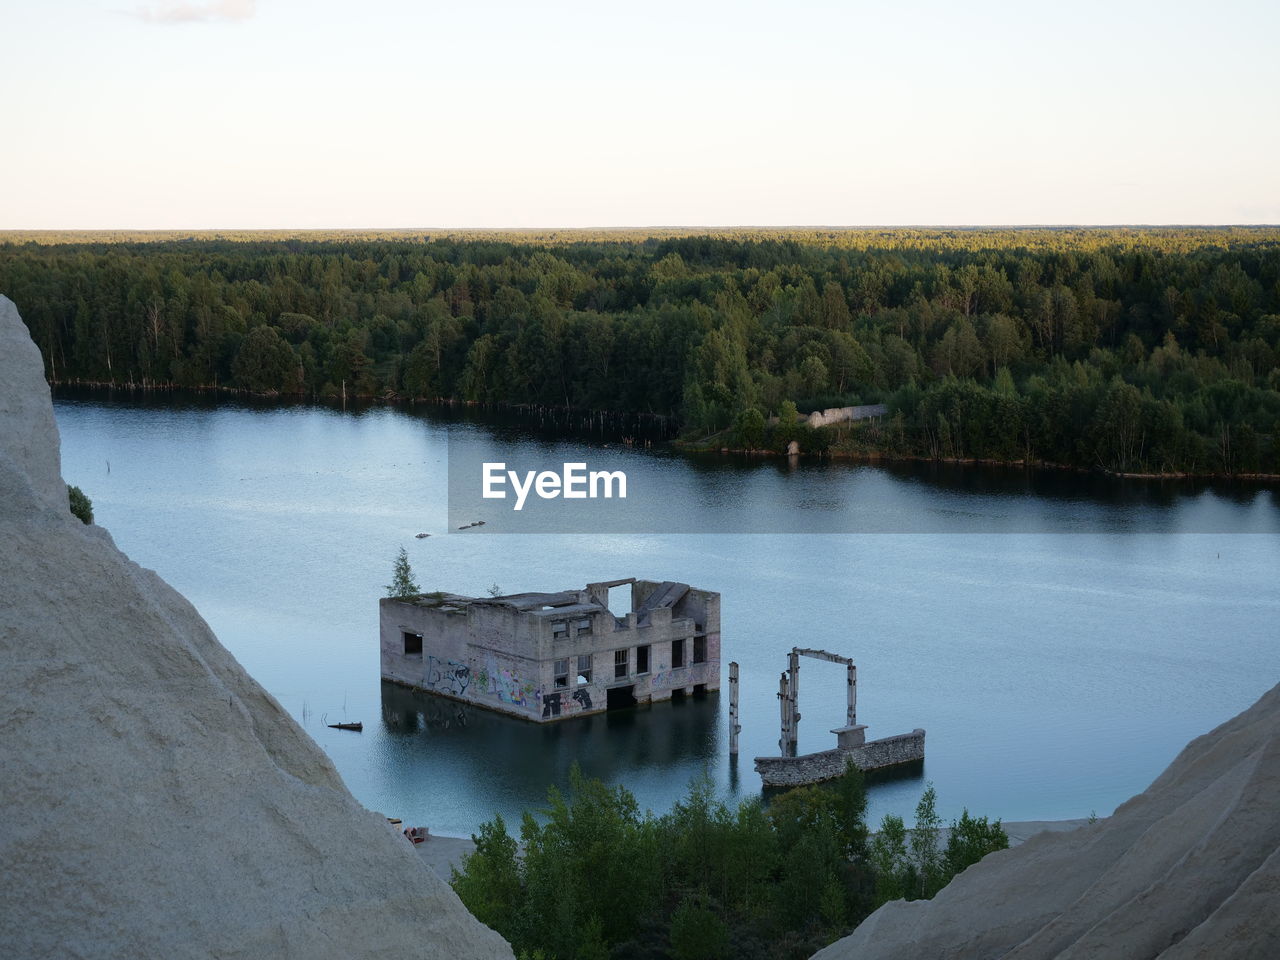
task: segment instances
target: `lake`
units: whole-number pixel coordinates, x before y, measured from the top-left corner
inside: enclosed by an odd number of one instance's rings
[[[364,805],[441,833],[465,835],[498,812],[510,822],[544,802],[548,785],[567,783],[569,766],[630,788],[644,806],[663,812],[705,770],[726,797],[760,793],[751,758],[778,752],[777,681],[791,646],[820,647],[857,659],[860,718],[874,738],[922,727],[929,731],[923,771],[872,785],[870,815],[910,814],[926,781],[935,783],[944,817],[970,811],[1011,820],[1104,816],[1157,775],[1188,740],[1241,711],[1280,679],[1280,496],[1271,488],[1169,482],[1144,484],[1014,469],[683,457],[661,447],[620,447],[613,436],[577,440],[528,419],[436,408],[372,407],[355,410],[59,390],[55,394],[65,477],[92,497],[96,518],[135,561],[154,569],[191,600],[236,657],[316,739]],[[678,580],[722,592],[723,657],[741,664],[741,758],[727,757],[727,694],[540,726],[385,685],[379,679],[378,603],[402,545],[424,589],[483,595],[495,583],[506,592],[566,589],[623,577]],[[624,466],[636,498],[594,507],[600,526],[535,518],[522,528],[496,505],[458,491],[458,466],[496,453],[513,462],[605,461]],[[828,749],[844,714],[844,668],[806,660],[800,751]],[[486,526],[458,533],[458,517],[485,509]],[[339,720],[363,720],[362,735],[326,728]]]

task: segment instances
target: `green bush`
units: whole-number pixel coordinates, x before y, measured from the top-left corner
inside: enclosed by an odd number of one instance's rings
[[[583,777],[575,765],[566,794],[552,788],[539,818],[524,814],[519,846],[499,816],[473,836],[477,848],[451,876],[455,891],[474,914],[511,941],[518,955],[566,960],[644,960],[806,957],[844,934],[886,899],[931,897],[961,865],[1007,842],[998,825],[964,816],[953,829],[953,845],[943,854],[938,848],[938,818],[932,786],[922,796],[912,831],[898,817],[888,816],[879,835],[869,842],[865,823],[866,795],[862,773],[852,766],[832,784],[794,789],[775,798],[767,807],[756,797],[732,807],[716,797],[709,777],[695,778],[687,793],[666,815],[643,814],[631,792]]]
[[[670,927],[671,952],[675,960],[722,960],[729,955],[729,942],[728,929],[724,923],[714,912],[690,897],[686,897],[672,915]]]
[[[88,526],[93,523],[93,510],[90,498],[77,486],[67,485],[70,512]]]
[[[1008,835],[1003,831],[1000,820],[989,823],[986,817],[972,818],[966,809],[959,820],[953,823],[944,858],[948,880],[993,851],[1009,848]]]

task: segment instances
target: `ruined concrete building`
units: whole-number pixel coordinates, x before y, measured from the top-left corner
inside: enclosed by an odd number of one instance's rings
[[[669,581],[663,582],[629,579],[589,584],[582,590],[476,598],[444,593],[425,594],[409,599],[384,598],[380,602],[381,674],[386,679],[530,720],[547,721],[719,689],[720,655],[720,594]],[[630,586],[629,612],[616,616],[609,606],[610,589]]]

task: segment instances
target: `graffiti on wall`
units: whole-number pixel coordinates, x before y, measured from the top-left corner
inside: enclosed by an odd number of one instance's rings
[[[586,688],[578,688],[568,698],[558,692],[542,696],[542,718],[548,719],[592,709],[593,703],[590,693]]]
[[[426,680],[428,686],[437,691],[460,697],[464,696],[471,680],[471,673],[468,664],[453,660],[444,661],[434,656],[429,656]]]
[[[533,683],[526,680],[516,671],[506,667],[498,667],[491,656],[486,668],[480,670],[477,675],[480,679],[480,689],[504,703],[530,710],[537,710],[543,699],[540,689]]]

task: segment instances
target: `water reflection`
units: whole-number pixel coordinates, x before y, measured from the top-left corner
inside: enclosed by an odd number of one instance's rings
[[[672,782],[678,788],[717,760],[721,751],[720,706],[717,693],[544,724],[529,722],[385,681],[381,681],[382,722],[387,748],[399,770],[460,772],[477,808],[492,808],[494,795],[502,794],[509,807],[529,809],[545,805],[547,784],[566,784],[572,764],[577,763],[585,775],[628,785],[643,805],[664,811],[669,805]]]

